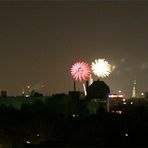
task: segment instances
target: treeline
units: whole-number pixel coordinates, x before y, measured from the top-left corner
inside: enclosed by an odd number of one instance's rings
[[[129,107],[121,114],[112,113],[108,113],[101,107],[98,108],[96,114],[90,113],[87,102],[83,101],[75,101],[71,99],[67,96],[54,96],[49,98],[45,101],[37,100],[31,104],[22,104],[21,109],[19,110],[11,106],[7,106],[3,105],[0,106],[0,143],[2,146],[21,147],[74,147],[72,146],[79,147],[125,147],[129,146],[138,147],[144,147],[148,146],[147,140],[148,126],[148,110],[145,106],[145,104],[138,106],[133,106]]]

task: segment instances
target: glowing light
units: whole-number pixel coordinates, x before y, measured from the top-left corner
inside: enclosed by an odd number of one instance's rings
[[[122,112],[123,111],[119,110],[115,112],[118,114],[122,114]]]
[[[29,98],[31,96],[29,95],[25,95],[26,98]]]
[[[22,91],[22,95],[26,94],[25,93],[24,88]]]
[[[99,76],[97,77],[102,77],[103,78],[109,76],[109,75],[111,72],[111,65],[106,61],[104,60],[106,59],[99,59],[97,60],[96,58],[95,62],[92,62],[92,65],[91,65],[93,73],[95,73],[93,74]]]
[[[118,98],[118,96],[119,95],[115,94],[114,93],[113,98]]]
[[[82,61],[83,62],[76,62],[76,63],[72,65],[71,69],[70,69],[72,77],[76,80],[79,81],[83,81],[87,79],[89,76],[90,78],[91,70],[88,64]]]
[[[125,100],[127,99],[123,99],[123,102],[127,101]]]
[[[85,84],[83,82],[83,87],[85,96],[87,96],[87,93]]]
[[[141,96],[144,96],[144,93],[142,91]]]
[[[123,98],[123,95],[121,94],[117,96],[120,98]]]
[[[30,141],[26,141],[27,145],[28,144],[32,143]]]
[[[116,69],[116,65],[112,65],[111,67],[111,71],[114,71]]]
[[[26,87],[29,89],[32,87],[29,85]]]
[[[114,96],[113,95],[109,95],[109,98],[113,98]]]
[[[123,101],[125,101],[124,96],[126,95],[122,94],[109,94],[108,97],[111,98],[117,98],[115,99],[121,98],[119,99],[123,98]]]
[[[94,99],[94,102],[97,102],[97,99]]]
[[[117,92],[121,93],[123,91],[120,90]]]

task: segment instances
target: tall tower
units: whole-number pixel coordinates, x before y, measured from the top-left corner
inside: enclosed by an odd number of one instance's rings
[[[136,94],[136,81],[135,79],[133,83],[132,94],[132,98],[136,98],[137,97]]]

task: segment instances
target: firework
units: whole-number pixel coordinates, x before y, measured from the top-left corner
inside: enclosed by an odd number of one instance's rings
[[[92,65],[91,65],[93,73],[95,73],[93,74],[99,76],[97,77],[102,77],[103,78],[109,76],[109,75],[111,72],[111,65],[106,61],[104,60],[106,59],[96,59],[95,62],[92,62]]]
[[[77,81],[84,81],[90,76],[91,72],[91,70],[88,64],[82,61],[78,62],[76,62],[76,63],[72,65],[71,69],[70,69],[72,77]]]
[[[83,82],[83,85],[84,95],[87,96],[87,92],[85,84]]]

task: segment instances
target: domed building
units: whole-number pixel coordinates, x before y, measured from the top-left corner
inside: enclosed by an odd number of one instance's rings
[[[108,85],[103,81],[100,81],[98,78],[98,80],[93,82],[89,87],[88,85],[87,91],[87,95],[88,99],[95,99],[106,100],[108,96],[109,92],[110,94],[110,89]]]

